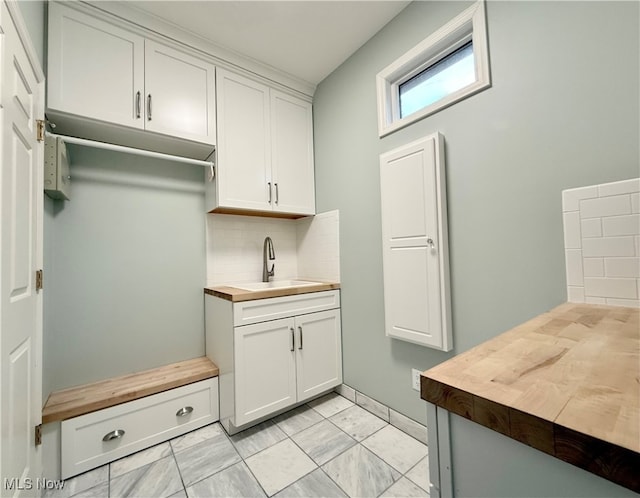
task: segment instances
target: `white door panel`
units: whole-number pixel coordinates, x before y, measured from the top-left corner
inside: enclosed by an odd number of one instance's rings
[[[0,48],[2,64],[0,100],[2,104],[0,149],[2,162],[0,201],[1,220],[0,229],[0,352],[1,359],[0,396],[1,445],[0,474],[5,493],[15,496],[27,496],[36,494],[35,486],[30,490],[26,480],[40,477],[40,463],[34,437],[34,427],[41,421],[41,348],[42,300],[35,287],[35,274],[42,262],[42,218],[43,200],[42,171],[43,147],[36,138],[36,119],[43,119],[43,96],[44,80],[40,68],[32,65],[33,55],[27,56],[32,46],[25,36],[26,31],[16,5],[3,2],[0,7],[3,36]]]
[[[312,108],[311,104],[271,89],[272,168],[272,176],[275,190],[274,197],[274,211],[304,214],[315,214],[315,199],[312,124]]]
[[[446,192],[444,178],[444,143],[441,135],[437,134],[417,141],[382,155],[380,161],[382,230],[385,314],[385,329],[388,336],[447,351],[452,348],[449,294],[449,283],[446,204]]]
[[[49,47],[48,72],[48,108],[118,124],[144,129],[144,116],[137,114],[137,98],[144,99],[144,39],[134,34],[103,21],[52,2],[49,5],[49,43],[58,45]]]
[[[145,40],[145,113],[147,130],[196,141],[215,144],[215,84],[214,79],[215,67],[211,64],[160,44]]]
[[[296,400],[295,355],[293,331],[294,327],[293,319],[289,318],[234,328],[234,359],[236,380],[235,385],[236,415],[235,425],[239,426],[293,404]]]
[[[296,344],[297,394],[297,402],[303,401],[339,385],[342,381],[342,371],[340,310],[330,310],[296,317],[296,331],[297,337]]]
[[[218,169],[217,174],[218,190],[218,204],[226,207],[265,210],[272,210],[273,186],[270,194],[269,185],[272,181],[271,176],[271,145],[269,118],[269,89],[265,86],[219,68],[217,77],[218,148]]]

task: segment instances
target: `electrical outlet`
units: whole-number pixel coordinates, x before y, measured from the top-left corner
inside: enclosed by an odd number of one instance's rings
[[[421,371],[416,369],[412,369],[411,371],[412,375],[412,388],[417,391],[420,391],[420,377]]]

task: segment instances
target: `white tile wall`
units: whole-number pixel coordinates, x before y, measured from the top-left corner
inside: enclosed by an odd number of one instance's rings
[[[304,278],[321,280],[340,281],[339,254],[339,223],[338,210],[310,217],[294,220],[260,217],[219,214],[210,214],[206,215],[207,231],[207,285],[212,286],[229,283],[251,282],[260,281],[262,277],[264,240],[268,235],[272,238],[276,255],[275,263],[275,279]]]
[[[340,282],[339,235],[339,212],[335,210],[317,215],[311,218],[305,218],[298,221],[297,232],[298,254],[298,265],[299,277],[312,280],[331,281]]]
[[[569,302],[580,302],[640,307],[640,178],[574,189],[563,191],[563,214],[568,296]]]

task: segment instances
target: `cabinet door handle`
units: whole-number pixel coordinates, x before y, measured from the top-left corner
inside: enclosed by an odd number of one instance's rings
[[[123,437],[125,433],[125,431],[121,429],[120,429],[109,432],[101,439],[106,442],[111,441],[117,439],[119,439]]]
[[[301,350],[303,349],[303,330],[301,326],[298,326],[300,340],[298,349]]]
[[[278,183],[273,184],[275,185],[275,204],[278,204],[279,202],[279,194]]]
[[[151,121],[152,119],[152,98],[151,94],[148,94],[147,99],[147,117],[148,121]]]
[[[183,417],[193,412],[193,407],[189,406],[187,406],[180,409],[176,412],[176,416],[179,417]]]
[[[294,328],[292,327],[290,328],[291,336],[291,342],[290,351],[294,351],[295,349],[295,345]]]
[[[269,198],[268,203],[271,204],[272,202],[272,186],[271,182],[268,182]]]
[[[139,90],[136,94],[136,119],[139,119],[141,116],[141,93]]]

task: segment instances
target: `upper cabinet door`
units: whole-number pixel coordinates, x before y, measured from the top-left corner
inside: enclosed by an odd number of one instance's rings
[[[450,305],[445,177],[444,172],[444,142],[441,134],[435,134],[384,154],[380,157],[382,234],[385,314],[385,329],[388,336],[446,351],[452,350]]]
[[[195,141],[215,144],[215,67],[209,63],[160,44],[147,40],[145,44],[145,88],[144,103],[145,125],[147,130]]]
[[[54,3],[49,2],[48,73],[48,108],[108,122],[138,128],[144,128],[143,116],[137,112],[144,96],[144,42],[143,38],[103,21]]]
[[[271,210],[275,192],[271,176],[271,152],[269,110],[269,88],[263,85],[220,68],[217,73],[217,77],[218,157],[217,179],[218,197],[217,205],[228,208],[248,209],[266,211]]]
[[[274,211],[301,214],[315,214],[315,196],[313,155],[312,104],[275,90],[271,90],[272,165],[272,175],[274,186],[274,200],[273,207]]]

